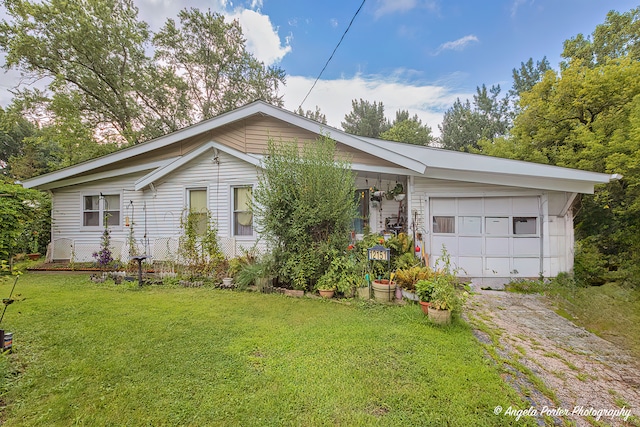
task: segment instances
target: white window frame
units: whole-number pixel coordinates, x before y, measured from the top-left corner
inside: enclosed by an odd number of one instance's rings
[[[251,234],[235,234],[236,226],[236,221],[235,198],[235,190],[239,188],[250,188],[252,193],[255,189],[253,184],[239,184],[230,186],[230,226],[230,236],[236,239],[242,240],[243,239],[251,240],[255,239],[256,234],[255,225],[255,217],[256,216],[252,215]],[[237,211],[240,212],[247,212],[245,211]]]
[[[101,230],[104,229],[104,218],[106,210],[105,201],[105,196],[118,196],[119,200],[119,205],[117,209],[113,209],[113,207],[109,207],[109,211],[118,211],[118,225],[111,225],[108,227],[112,230],[121,230],[123,225],[123,205],[122,207],[123,200],[123,196],[121,192],[105,191],[97,191],[95,192],[85,192],[81,193],[80,202],[80,230],[87,231]],[[98,197],[98,206],[99,224],[96,226],[84,224],[84,219],[85,209],[85,197]]]

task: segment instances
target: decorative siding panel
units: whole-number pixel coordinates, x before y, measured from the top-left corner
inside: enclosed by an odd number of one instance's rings
[[[246,129],[243,121],[241,122],[228,125],[214,131],[211,135],[211,139],[226,145],[241,152],[246,152]]]

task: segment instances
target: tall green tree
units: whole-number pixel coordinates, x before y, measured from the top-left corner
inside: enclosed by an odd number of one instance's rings
[[[191,106],[188,117],[195,122],[213,117],[259,99],[278,106],[283,105],[282,96],[278,94],[278,89],[284,82],[284,71],[276,67],[267,67],[246,50],[245,39],[238,21],[225,22],[225,18],[221,15],[210,11],[204,12],[194,8],[181,10],[178,15],[179,25],[172,19],[168,19],[164,26],[153,38],[155,49],[156,64],[169,69],[181,77],[186,87],[186,102]]]
[[[352,222],[356,215],[355,184],[349,161],[337,158],[335,142],[327,137],[323,137],[316,141],[299,145],[297,141],[269,141],[261,175],[254,196],[252,207],[260,233],[269,241],[279,268],[279,277],[298,289],[311,289],[320,276],[326,272],[334,252],[342,252],[348,244],[348,237]]]
[[[509,128],[508,98],[498,98],[501,90],[499,85],[493,86],[488,90],[485,85],[477,87],[472,104],[468,99],[463,103],[458,98],[450,109],[445,112],[442,123],[439,127],[441,132],[440,143],[443,148],[460,151],[470,151],[479,149],[478,141],[485,139],[492,139],[506,134]]]
[[[592,67],[603,63],[610,59],[626,57],[632,60],[640,60],[640,6],[625,13],[621,13],[613,10],[608,13],[604,23],[597,26],[591,35],[586,37],[582,33],[565,41],[562,56],[565,60],[561,65],[562,69],[568,67],[572,61],[579,60],[583,66]]]
[[[120,143],[137,143],[175,130],[232,109],[256,99],[282,105],[278,90],[284,79],[284,71],[274,67],[266,67],[248,52],[238,22],[225,23],[222,16],[193,9],[180,12],[178,25],[171,19],[154,38],[147,24],[138,19],[138,12],[131,0],[47,0],[43,1],[7,0],[5,6],[9,18],[0,22],[0,47],[7,52],[5,68],[15,68],[36,78],[47,78],[47,90],[41,94],[28,88],[17,91],[21,101],[35,103],[33,109],[50,121],[52,116],[67,122],[84,126],[101,142],[112,139]],[[147,55],[155,50],[155,56]]]
[[[390,128],[379,135],[381,139],[418,145],[428,145],[435,140],[431,133],[431,129],[428,125],[423,125],[417,114],[410,118],[408,110],[397,110],[396,117]]]
[[[131,0],[82,0],[70,2],[62,0],[40,2],[21,0],[7,0],[4,5],[11,20],[3,20],[0,24],[0,47],[7,52],[5,67],[19,69],[35,76],[49,78],[48,89],[59,97],[67,97],[79,102],[78,108],[93,129],[101,126],[112,127],[128,142],[138,142],[137,131],[145,125],[139,101],[140,87],[139,80],[147,75],[146,71],[151,64],[144,51],[149,38],[148,25],[137,20],[137,11]]]
[[[545,55],[541,61],[536,61],[535,66],[531,57],[526,63],[522,62],[519,69],[512,69],[513,84],[512,88],[509,92],[510,96],[518,100],[521,94],[530,90],[542,79],[545,73],[551,69],[550,64]]]
[[[377,138],[384,132],[390,128],[390,124],[384,114],[384,106],[382,102],[371,102],[362,99],[358,100],[352,100],[352,111],[347,114],[341,124],[345,132],[355,135],[367,137]]]
[[[316,105],[315,110],[303,110],[301,106],[299,106],[295,113],[302,116],[318,122],[323,124],[327,124],[327,120],[325,114],[321,112],[320,108]]]

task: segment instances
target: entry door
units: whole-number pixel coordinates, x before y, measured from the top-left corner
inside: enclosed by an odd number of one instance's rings
[[[471,277],[537,277],[540,271],[540,226],[539,204],[538,197],[486,197],[484,198],[431,198],[426,218],[429,218],[430,264],[435,267],[436,260],[441,256],[443,245],[451,257],[453,264],[463,270],[460,275]]]

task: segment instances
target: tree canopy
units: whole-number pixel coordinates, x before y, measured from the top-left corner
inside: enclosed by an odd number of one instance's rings
[[[352,100],[352,111],[347,114],[341,124],[345,132],[355,135],[367,137],[377,138],[384,132],[390,128],[390,124],[384,113],[384,106],[382,102],[373,101],[373,103],[362,99],[357,100]]]
[[[431,128],[423,124],[416,114],[412,117],[409,117],[409,112],[406,110],[400,110],[396,112],[396,118],[389,129],[380,134],[381,139],[418,145],[428,145],[434,141],[434,138],[431,133]]]
[[[219,14],[192,9],[179,12],[179,25],[170,18],[158,33],[153,36],[147,23],[138,20],[138,12],[131,0],[83,0],[70,2],[63,0],[34,1],[22,0],[6,0],[5,5],[9,18],[0,22],[0,47],[7,52],[5,67],[18,69],[37,79],[46,78],[46,91],[20,87],[15,93],[27,110],[48,126],[64,125],[95,139],[125,143],[137,143],[231,110],[258,98],[281,106],[282,100],[278,93],[279,86],[284,83],[284,72],[278,68],[265,66],[247,51],[239,23],[235,21],[228,23]]]

